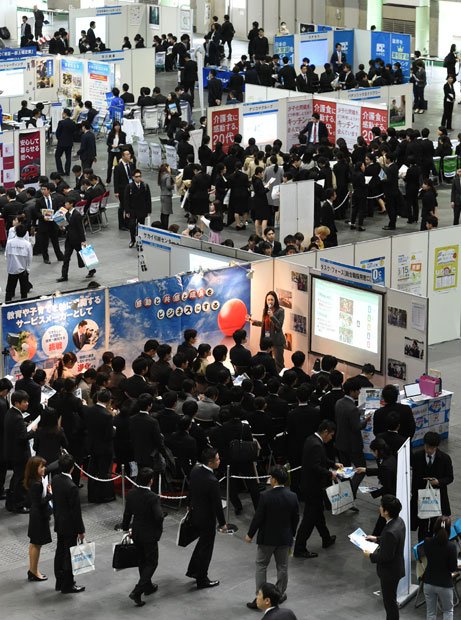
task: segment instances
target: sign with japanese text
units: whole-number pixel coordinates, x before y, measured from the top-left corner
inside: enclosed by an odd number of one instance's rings
[[[54,88],[54,58],[49,58],[47,59],[41,59],[36,61],[32,61],[33,67],[35,64],[36,87],[37,89]]]
[[[181,241],[182,235],[159,229],[142,225],[138,225],[138,234],[141,244],[145,243],[148,245],[154,246],[169,251],[171,245],[181,245]],[[142,251],[141,247],[140,251]]]
[[[335,101],[325,100],[319,99],[315,97],[313,100],[313,111],[318,113],[320,116],[320,120],[324,122],[327,127],[328,131],[329,137],[330,142],[336,142],[336,108],[337,104]]]
[[[211,136],[212,150],[215,147],[217,142],[221,142],[223,145],[223,149],[226,153],[234,141],[234,136],[240,132],[239,113],[239,108],[237,107],[233,109],[219,110],[219,109],[211,111]]]
[[[26,187],[37,183],[41,174],[41,144],[40,142],[41,132],[39,130],[28,132],[21,132],[19,135],[19,175],[21,180],[24,181]]]
[[[357,267],[336,262],[321,258],[320,261],[320,267],[321,273],[331,279],[337,280],[348,283],[352,283],[367,287],[370,287],[373,283],[372,274],[371,270]]]
[[[288,57],[290,66],[294,64],[294,35],[284,35],[282,36],[276,36],[274,39],[274,54],[278,54],[282,59],[284,56]]]
[[[76,95],[82,95],[83,91],[83,77],[84,65],[83,61],[66,58],[61,58],[61,84],[64,94],[71,98],[72,98]]]
[[[105,346],[105,300],[106,292],[102,290],[95,290],[38,300],[2,306],[2,324],[3,346],[9,353],[5,360],[5,374],[19,375],[19,365],[27,359],[38,363],[49,375],[64,352],[74,352],[77,356],[77,363],[74,369],[76,375],[86,369],[97,365]]]
[[[403,75],[406,81],[410,78],[410,72],[411,34],[391,33],[390,58],[391,65],[397,62],[400,63]]]
[[[434,263],[434,282],[433,286],[435,292],[457,287],[458,273],[459,245],[452,245],[448,246],[435,248]]]
[[[352,148],[360,134],[361,128],[361,118],[360,107],[359,105],[347,104],[340,102],[336,103],[336,140],[343,138],[349,148]]]
[[[361,134],[368,143],[373,139],[372,128],[375,127],[379,127],[382,132],[387,131],[388,125],[388,114],[387,109],[365,107],[361,107]]]
[[[89,61],[87,66],[88,76],[88,97],[92,102],[95,109],[99,110],[100,114],[104,114],[108,106],[106,95],[112,88],[110,79],[111,75],[111,65],[107,63]]]
[[[37,56],[37,51],[35,47],[28,47],[24,48],[8,48],[0,49],[0,60],[6,60],[23,57]]]
[[[313,110],[313,104],[312,100],[296,101],[287,100],[286,104],[287,106],[287,144],[286,149],[290,150],[293,145],[299,144],[298,136],[300,132],[304,128],[311,118]]]
[[[360,261],[360,266],[365,269],[371,271],[373,284],[385,286],[385,257],[377,257],[379,258],[365,259]]]

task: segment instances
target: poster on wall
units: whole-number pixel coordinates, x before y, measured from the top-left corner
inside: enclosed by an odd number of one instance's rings
[[[160,22],[160,10],[158,6],[149,6],[149,22],[150,26],[155,28],[159,28]]]
[[[386,132],[388,125],[388,114],[387,109],[361,107],[361,134],[368,143],[373,139],[372,128],[377,126],[382,132]]]
[[[397,289],[406,292],[418,295],[422,295],[422,251],[417,251],[409,254],[402,254],[398,255],[397,285]]]
[[[0,145],[0,176],[1,184],[7,189],[13,188],[17,179],[16,180],[14,151],[14,144],[2,142]]]
[[[343,138],[349,148],[352,148],[356,142],[358,134],[360,136],[361,124],[361,119],[360,106],[356,105],[349,105],[338,102],[336,105],[336,140]]]
[[[72,99],[76,95],[82,95],[83,91],[83,78],[84,62],[76,60],[71,60],[67,58],[63,58],[61,61],[61,76],[63,93]]]
[[[434,291],[441,291],[457,287],[458,273],[458,269],[459,245],[451,245],[449,246],[435,248],[434,265]]]
[[[54,59],[47,59],[45,60],[33,60],[32,65],[35,69],[36,84],[36,88],[39,89],[54,88]]]
[[[135,4],[128,7],[128,20],[130,26],[141,26],[142,18],[144,14],[145,8],[142,4]]]
[[[221,142],[223,145],[223,150],[227,153],[228,149],[234,142],[234,138],[235,134],[240,133],[239,116],[239,108],[222,111],[218,110],[211,112],[211,142],[213,151],[217,142]]]
[[[3,346],[9,353],[5,360],[5,374],[19,375],[19,365],[27,359],[38,363],[50,376],[58,360],[67,352],[75,353],[78,361],[73,370],[77,374],[98,364],[105,347],[105,290],[97,290],[64,295],[50,299],[30,301],[19,304],[11,304],[2,308],[2,324]]]
[[[180,11],[180,31],[191,32],[192,30],[191,16],[191,12],[189,9],[185,8],[181,8]]]
[[[111,76],[111,66],[107,63],[89,61],[87,69],[88,73],[88,98],[93,102],[93,107],[101,113],[105,113],[107,106],[107,102],[106,95],[111,89],[110,74]]]
[[[276,36],[274,39],[274,54],[279,54],[280,58],[283,58],[284,56],[288,57],[290,66],[294,64],[294,35],[286,35],[282,36]]]
[[[367,270],[370,270],[371,272],[373,284],[385,286],[385,257],[378,257],[380,258],[366,259],[360,261],[360,267]]]
[[[299,139],[298,137],[301,130],[306,126],[312,115],[313,109],[312,100],[302,101],[292,101],[288,100],[286,104],[287,106],[287,150],[289,150],[295,145],[299,144]]]
[[[405,107],[406,101],[406,95],[400,95],[392,98],[390,107],[389,108],[389,126],[394,127],[405,127],[406,125]]]
[[[313,102],[313,111],[318,113],[320,116],[320,120],[326,124],[328,130],[329,136],[330,141],[336,142],[336,111],[337,103],[335,102],[316,99],[314,97]]]
[[[20,178],[24,183],[26,187],[37,184],[41,173],[41,151],[40,130],[29,132],[20,132],[18,144],[19,150],[19,172]]]
[[[201,338],[212,346],[219,344],[233,345],[232,333],[245,325],[245,319],[250,310],[250,281],[247,277],[247,269],[239,267],[206,272],[203,275],[196,273],[110,288],[110,345],[130,362],[138,355],[146,339],[154,337],[165,343],[179,343],[182,338],[182,332],[188,328],[198,329]]]

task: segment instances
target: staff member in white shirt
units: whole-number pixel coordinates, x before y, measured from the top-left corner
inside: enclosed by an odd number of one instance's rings
[[[20,284],[21,299],[27,299],[28,292],[30,288],[28,274],[32,260],[32,246],[29,240],[25,239],[27,231],[27,227],[21,224],[16,227],[16,236],[8,240],[6,245],[5,254],[7,262],[7,271],[8,275],[5,298],[5,303],[10,302],[14,297],[18,280]]]

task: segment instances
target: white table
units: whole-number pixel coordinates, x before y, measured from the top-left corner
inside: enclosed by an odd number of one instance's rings
[[[122,124],[123,130],[126,134],[127,138],[127,144],[132,143],[134,137],[138,138],[138,140],[144,140],[144,132],[142,124],[139,119],[126,119],[122,119]]]

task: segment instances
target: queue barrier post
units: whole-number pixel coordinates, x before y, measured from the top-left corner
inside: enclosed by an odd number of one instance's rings
[[[226,472],[226,516],[227,532],[232,534],[237,531],[238,531],[238,527],[236,525],[229,522],[230,514],[230,477],[231,479],[230,470],[230,465],[227,465]]]

